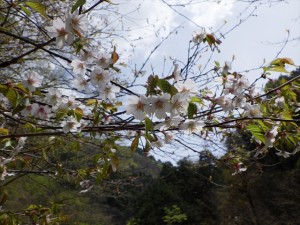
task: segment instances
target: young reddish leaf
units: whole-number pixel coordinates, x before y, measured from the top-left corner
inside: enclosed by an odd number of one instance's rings
[[[114,64],[118,61],[119,57],[119,56],[116,52],[116,47],[114,47],[114,51],[113,51],[111,56],[112,62],[112,64]]]

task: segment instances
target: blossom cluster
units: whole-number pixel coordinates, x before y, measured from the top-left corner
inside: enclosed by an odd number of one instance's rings
[[[73,59],[70,65],[72,67],[75,78],[73,80],[73,86],[75,90],[89,94],[93,94],[97,100],[112,101],[116,100],[116,94],[120,91],[119,87],[112,84],[113,76],[110,68],[114,63],[111,54],[104,52],[99,52],[83,49],[80,52],[80,57]],[[34,100],[33,93],[39,88],[40,90],[43,86],[43,77],[34,71],[27,71],[22,78],[22,86],[27,89],[31,97],[27,98],[21,111],[21,115],[25,117],[32,116],[35,118],[46,121],[47,119],[54,118],[58,112],[63,112],[66,116],[70,111],[79,110],[87,116],[91,114],[91,110],[79,102],[73,94],[69,95],[57,88],[51,88],[47,90],[43,97],[44,101],[42,104],[41,94],[37,97],[39,101]],[[71,45],[75,39],[76,36],[82,39],[87,26],[87,18],[83,15],[79,15],[78,10],[73,13],[67,13],[64,22],[59,18],[55,19],[52,26],[46,28],[50,37],[55,37],[57,46],[61,48],[67,45]],[[69,115],[63,118],[63,121],[61,121],[62,131],[66,133],[69,132],[80,132],[82,128],[86,125],[77,118]]]

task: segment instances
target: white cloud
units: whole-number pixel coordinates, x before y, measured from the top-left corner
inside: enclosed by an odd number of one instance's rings
[[[167,36],[174,28],[181,24],[185,25],[185,32],[189,32],[191,37],[194,31],[200,30],[194,23],[201,27],[213,27],[220,21],[224,20],[227,16],[231,15],[234,1],[223,1],[219,3],[213,2],[200,2],[196,0],[166,0],[166,4],[161,0],[134,0],[122,1],[114,0],[113,2],[118,4],[117,8],[121,9],[119,12],[124,15],[123,20],[119,25],[117,29],[123,29],[126,34],[127,41],[120,39],[118,41],[118,45],[122,47],[123,50],[131,48],[129,46],[135,44],[135,54],[146,56],[145,52],[149,52],[162,38]],[[170,4],[173,8],[169,7],[167,4]]]

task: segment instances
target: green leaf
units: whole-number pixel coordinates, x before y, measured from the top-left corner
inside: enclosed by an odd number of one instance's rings
[[[153,124],[151,120],[147,117],[145,117],[145,128],[146,132],[154,130],[153,129]]]
[[[60,120],[61,119],[65,116],[66,116],[67,112],[68,114],[68,109],[58,109],[56,113],[56,120]]]
[[[270,65],[272,65],[284,67],[286,65],[284,64],[295,65],[292,59],[288,58],[278,58],[276,59],[273,61],[272,61]]]
[[[77,0],[77,1],[73,6],[71,10],[71,14],[72,13],[75,11],[77,11],[75,10],[81,6],[83,6],[86,2],[86,0]]]
[[[42,16],[47,17],[46,10],[44,6],[41,2],[37,1],[35,2],[31,1],[27,1],[26,3],[25,1],[25,4],[35,11],[41,14]]]
[[[194,103],[198,103],[202,105],[203,103],[203,101],[199,98],[195,96],[191,98],[191,102]]]
[[[0,128],[0,135],[8,135],[9,134],[9,130],[5,128]]]
[[[73,110],[75,116],[78,122],[80,121],[83,116],[83,114],[84,114],[82,109],[81,108],[77,108]]]
[[[171,85],[167,80],[163,79],[159,79],[157,83],[157,86],[165,93],[170,93],[171,95],[171,87],[172,87]]]
[[[22,5],[20,6],[23,12],[26,12],[24,13],[28,16],[31,16],[31,14],[30,10],[29,10],[25,7]]]
[[[289,73],[283,66],[275,66],[271,67],[264,67],[263,69],[265,72],[268,71],[278,72]]]
[[[0,84],[0,93],[1,93],[5,95],[7,93],[8,89],[9,89],[7,85],[4,85]]]
[[[139,142],[139,140],[140,136],[138,135],[136,135],[131,144],[131,153],[133,153],[137,150]]]
[[[216,67],[220,67],[220,63],[218,61],[214,61],[214,62],[216,66]]]
[[[13,89],[11,88],[7,91],[6,96],[11,104],[14,108],[18,105],[18,93]]]
[[[188,118],[190,119],[194,118],[193,117],[197,112],[197,106],[193,103],[190,102],[188,108]]]
[[[150,151],[151,147],[151,145],[149,141],[147,139],[146,142],[144,149],[143,147],[143,152],[148,153]]]
[[[8,194],[7,190],[3,185],[0,190],[0,192],[2,196],[1,197],[0,206],[1,206],[5,203],[8,198]]]
[[[246,129],[251,132],[251,133],[255,138],[263,143],[265,143],[265,136],[262,130],[258,125],[251,124],[247,126]]]

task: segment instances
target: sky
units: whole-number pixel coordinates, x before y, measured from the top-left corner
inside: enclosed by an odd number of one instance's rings
[[[209,33],[213,33],[219,30],[224,34],[232,29],[225,37],[219,47],[220,53],[214,53],[213,58],[223,65],[225,61],[231,61],[234,55],[235,60],[232,65],[232,69],[246,75],[249,80],[253,81],[261,75],[262,70],[256,68],[269,63],[277,57],[287,57],[292,58],[296,65],[300,65],[300,0],[281,1],[271,0],[264,0],[251,4],[246,1],[223,0],[218,2],[210,0],[127,0],[113,0],[119,13],[112,16],[107,17],[110,22],[121,33],[126,31],[122,38],[115,37],[114,41],[121,54],[121,59],[131,68],[140,69],[151,52],[171,32],[175,31],[156,49],[143,69],[147,71],[148,76],[152,71],[161,76],[168,75],[172,68],[174,60],[186,61],[188,44],[194,34],[201,32],[203,27]],[[185,156],[196,156],[192,151],[171,148],[163,149],[167,151],[155,150],[154,155],[157,159],[174,161]],[[204,54],[199,63],[204,65],[208,59]],[[127,77],[132,71],[124,69]],[[272,74],[270,78],[275,79],[279,74]],[[142,78],[139,82],[144,83],[146,78]],[[203,145],[211,145],[211,143],[203,143]],[[285,44],[288,36],[290,41]],[[245,22],[238,25],[243,19]],[[263,86],[263,82],[257,85]],[[296,68],[291,66],[290,70]]]
[[[213,1],[187,0],[164,0],[169,4],[176,4],[172,9],[161,0],[129,0],[127,1],[115,0],[117,7],[122,9],[122,14],[129,14],[123,21],[130,31],[126,32],[129,41],[118,41],[120,47],[125,49],[129,48],[129,44],[134,45],[134,54],[130,56],[129,64],[134,64],[141,65],[160,40],[165,37],[174,29],[179,26],[176,34],[172,35],[154,52],[146,69],[149,70],[151,64],[157,69],[157,73],[160,73],[159,68],[162,68],[162,61],[164,57],[181,60],[186,58],[188,42],[192,37],[195,32],[201,32],[201,27],[205,27],[207,32],[214,32],[226,22],[226,24],[221,30],[223,34],[236,25],[241,19],[243,20],[256,6],[257,8],[254,12],[255,16],[251,16],[248,20],[236,28],[223,39],[220,48],[221,52],[215,55],[215,60],[222,62],[231,61],[233,54],[236,60],[233,64],[233,69],[239,71],[255,68],[261,65],[265,59],[266,64],[272,61],[280,50],[288,35],[287,29],[289,31],[290,39],[300,37],[300,1],[296,0],[291,0],[278,3],[278,2],[264,0],[259,2],[267,4],[249,4],[231,0],[223,0],[218,4]],[[291,57],[298,66],[300,63],[300,45],[299,40],[288,43],[282,52],[278,57]],[[255,75],[251,72],[250,78]],[[275,2],[268,4],[266,2]]]

